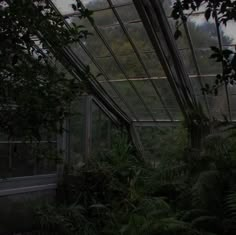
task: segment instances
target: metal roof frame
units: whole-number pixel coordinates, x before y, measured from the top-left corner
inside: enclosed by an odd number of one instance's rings
[[[158,56],[167,75],[167,78],[176,96],[179,105],[186,118],[190,117],[189,116],[189,112],[193,109],[196,104],[196,98],[188,76],[185,69],[181,58],[178,51],[176,43],[174,39],[163,8],[161,2],[158,0],[136,0],[134,3],[138,11],[150,38],[154,48]]]

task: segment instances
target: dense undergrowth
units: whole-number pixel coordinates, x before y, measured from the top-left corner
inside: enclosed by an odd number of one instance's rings
[[[53,205],[43,205],[37,211],[37,219],[40,223],[41,229],[48,232],[52,231],[58,234],[105,234],[150,235],[154,234],[163,235],[233,235],[236,231],[236,163],[234,142],[235,138],[231,136],[226,138],[215,134],[206,138],[203,151],[199,154],[194,153],[186,148],[185,153],[168,166],[160,164],[154,168],[146,162],[137,159],[130,145],[127,145],[125,139],[120,139],[109,153],[104,154],[101,158],[88,163],[74,170],[73,174],[66,175],[58,193],[57,203]]]

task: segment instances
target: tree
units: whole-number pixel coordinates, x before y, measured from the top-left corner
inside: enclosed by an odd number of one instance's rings
[[[86,36],[87,31],[73,25],[70,29],[66,27],[61,17],[53,8],[48,0],[19,0],[15,1],[7,0],[0,0],[0,85],[0,131],[6,133],[11,138],[18,136],[29,138],[41,139],[42,131],[54,133],[61,129],[62,124],[67,112],[67,106],[81,90],[81,84],[76,78],[69,76],[65,69],[60,62],[62,58],[61,53],[62,49],[71,43]],[[81,18],[85,17],[87,12],[81,10]]]

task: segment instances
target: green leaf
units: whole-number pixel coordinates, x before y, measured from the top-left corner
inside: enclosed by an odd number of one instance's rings
[[[177,28],[174,34],[174,37],[177,41],[178,38],[182,36],[182,32],[178,29]]]
[[[208,8],[205,12],[205,17],[207,21],[208,21],[211,15],[212,10],[210,9],[212,8]]]
[[[74,4],[71,5],[73,10],[76,11],[77,9],[76,5]]]

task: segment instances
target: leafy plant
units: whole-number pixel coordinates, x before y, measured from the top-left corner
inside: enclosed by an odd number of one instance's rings
[[[62,124],[64,119],[68,112],[66,106],[85,88],[78,79],[69,75],[68,73],[60,62],[64,64],[61,53],[62,49],[71,43],[87,36],[88,32],[81,27],[73,26],[69,28],[66,27],[61,17],[53,8],[48,1],[34,0],[20,0],[18,1],[0,0],[0,39],[1,43],[0,48],[0,80],[1,88],[0,106],[1,110],[0,115],[0,130],[6,133],[11,138],[18,137],[41,140],[42,135],[42,131],[46,130],[50,133],[54,133],[62,130]],[[81,10],[80,18],[86,17]],[[66,65],[70,71],[70,66]],[[86,76],[85,73],[80,76]]]
[[[205,86],[202,90],[203,92],[216,94],[217,96],[219,87],[229,84],[233,85],[236,80],[236,54],[235,50],[225,49],[223,47],[221,38],[220,33],[220,27],[222,24],[226,26],[229,21],[236,21],[236,6],[235,1],[229,0],[230,1],[218,0],[175,0],[173,5],[173,9],[171,14],[172,18],[176,21],[176,30],[174,35],[176,39],[182,36],[180,28],[182,24],[186,24],[187,21],[192,14],[201,10],[202,8],[205,12],[205,18],[207,22],[212,18],[215,22],[218,40],[218,47],[213,46],[211,47],[212,53],[210,58],[221,64],[222,69],[222,73],[217,74],[214,84],[211,87],[209,84],[205,84]]]

